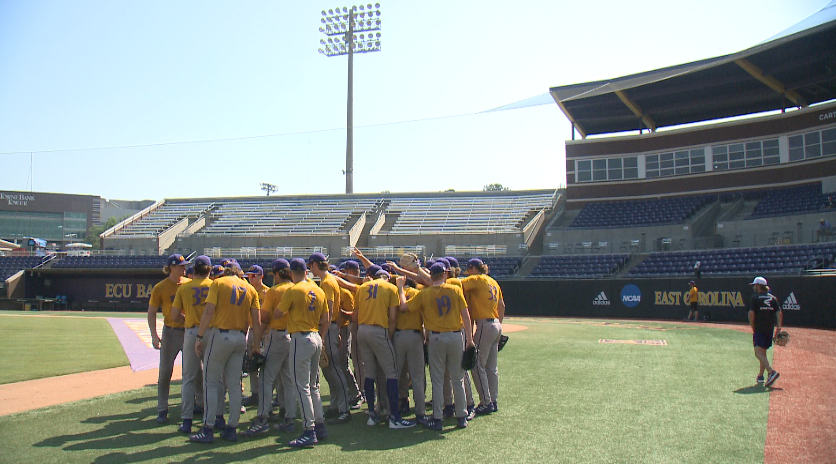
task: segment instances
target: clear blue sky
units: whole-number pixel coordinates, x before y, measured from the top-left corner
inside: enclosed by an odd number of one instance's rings
[[[112,199],[260,195],[259,182],[279,184],[279,194],[344,193],[346,58],[318,55],[321,10],[351,4],[265,1],[74,1],[0,0],[0,190],[26,190],[100,195]],[[570,125],[555,104],[488,114],[477,113],[547,92],[549,87],[619,76],[739,51],[766,39],[821,9],[828,0],[599,1],[595,2],[534,1],[506,2],[381,0],[383,51],[355,57],[355,192],[480,190],[484,184],[499,182],[513,189],[554,188],[565,183],[564,140],[570,137]],[[206,141],[135,148],[89,149],[191,141]],[[244,140],[211,141],[264,135]]]

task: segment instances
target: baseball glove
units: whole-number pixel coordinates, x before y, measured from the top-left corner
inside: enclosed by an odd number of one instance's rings
[[[242,372],[245,376],[249,374],[251,371],[251,362],[250,358],[247,354],[246,351],[243,356],[242,368]]]
[[[788,332],[782,330],[776,335],[775,340],[775,344],[781,346],[786,346],[790,339],[790,336]]]
[[[320,367],[324,369],[330,366],[330,361],[326,352],[326,351],[323,350],[320,357],[319,362]]]
[[[477,350],[474,345],[473,347],[467,347],[463,353],[462,362],[462,368],[465,370],[471,370],[475,367],[476,363]]]
[[[498,351],[501,351],[509,340],[509,337],[505,335],[501,335],[498,344]]]
[[[249,362],[250,368],[250,373],[254,373],[263,367],[266,361],[266,357],[260,353],[254,353],[250,358]]]
[[[420,262],[416,254],[412,253],[406,253],[401,256],[399,263],[400,267],[414,272],[418,269]]]

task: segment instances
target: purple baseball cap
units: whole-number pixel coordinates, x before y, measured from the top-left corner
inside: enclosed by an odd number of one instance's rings
[[[380,266],[382,270],[388,272],[386,273],[391,273],[392,271],[391,266],[387,263],[385,263],[381,265]]]
[[[250,267],[246,273],[248,275],[264,275],[264,271],[262,267],[258,265],[254,265]]]
[[[436,259],[436,264],[441,263],[445,266],[445,270],[448,271],[451,269],[450,264],[450,263],[446,258],[440,257]]]
[[[290,265],[288,261],[280,258],[281,259],[277,259],[272,262],[272,272],[276,272],[282,269],[286,269],[290,267]]]
[[[366,275],[371,276],[376,276],[377,272],[381,271],[382,269],[380,266],[376,265],[372,265],[366,270]]]
[[[214,267],[213,265],[211,272],[210,271],[210,276],[222,276],[224,272],[224,267],[220,265],[215,265]]]
[[[318,252],[311,254],[308,260],[309,263],[328,262],[328,257],[321,253]]]
[[[190,263],[180,254],[172,254],[167,258],[166,265],[169,266],[183,265],[187,265]]]
[[[444,264],[440,262],[435,262],[430,268],[430,273],[433,274],[440,274],[446,272],[447,270]]]
[[[477,258],[472,258],[468,261],[467,266],[470,267],[480,267],[484,265],[484,263],[481,259]]]
[[[359,270],[360,266],[358,262],[354,260],[348,260],[344,262],[343,261],[344,268],[347,269],[352,269]]]
[[[391,278],[390,274],[386,271],[381,269],[375,274],[375,278],[380,278],[385,277],[387,280]]]
[[[188,266],[186,269],[185,274],[188,275],[193,275],[195,274],[195,270],[194,266]]]
[[[220,266],[225,267],[231,260],[232,259],[226,258],[222,258],[219,262]]]
[[[207,256],[203,255],[199,255],[201,256],[196,257],[193,263],[195,265],[199,265],[211,267],[211,259]]]
[[[437,262],[436,261],[434,258],[428,258],[425,263],[425,267],[429,268],[430,267]]]
[[[329,266],[329,271],[337,271],[339,270],[338,266],[332,264],[332,265]]]
[[[454,268],[459,267],[459,263],[457,259],[455,257],[449,256],[444,258],[449,262],[450,266]]]
[[[307,266],[305,260],[301,258],[294,258],[289,262],[289,267],[291,271],[307,271]]]

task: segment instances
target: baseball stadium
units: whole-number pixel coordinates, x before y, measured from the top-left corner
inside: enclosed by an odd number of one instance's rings
[[[151,200],[108,200],[98,195],[0,190],[0,462],[324,462],[460,462],[673,463],[836,463],[836,228],[836,76],[836,1],[766,41],[739,52],[611,79],[550,87],[549,96],[572,126],[565,143],[566,185],[555,189],[158,198]],[[418,372],[397,343],[409,334],[418,338]],[[279,338],[290,347],[276,355]],[[488,303],[479,300],[485,281]]]

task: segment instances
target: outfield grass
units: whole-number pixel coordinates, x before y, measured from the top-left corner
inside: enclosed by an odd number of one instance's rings
[[[129,365],[127,357],[109,323],[103,319],[74,318],[20,317],[0,316],[0,384]]]
[[[170,424],[160,427],[155,424],[156,391],[153,387],[0,418],[0,441],[5,447],[0,461],[11,462],[237,462],[272,462],[283,457],[299,463],[321,463],[339,459],[340,463],[401,462],[437,463],[442,462],[514,463],[520,462],[613,463],[763,463],[769,393],[753,386],[756,366],[748,334],[726,329],[690,327],[663,331],[637,328],[627,323],[620,326],[586,325],[569,321],[516,319],[512,322],[529,326],[529,330],[513,333],[509,344],[500,355],[500,413],[474,419],[466,430],[453,429],[454,420],[446,421],[443,433],[418,428],[402,430],[365,426],[365,414],[357,413],[349,424],[329,427],[330,437],[312,450],[290,450],[284,443],[295,437],[277,432],[232,444],[219,439],[212,445],[191,444],[176,430],[179,408],[173,405]],[[597,342],[601,339],[664,339],[668,346],[602,345]],[[173,386],[172,401],[179,401],[179,386]],[[254,414],[249,411],[241,420],[244,427]]]
[[[70,317],[87,317],[110,318],[147,318],[147,312],[129,312],[85,311],[36,311],[32,312],[10,311],[6,310],[4,311],[0,311],[0,315],[4,314],[22,316],[20,315],[35,316],[40,315]]]

